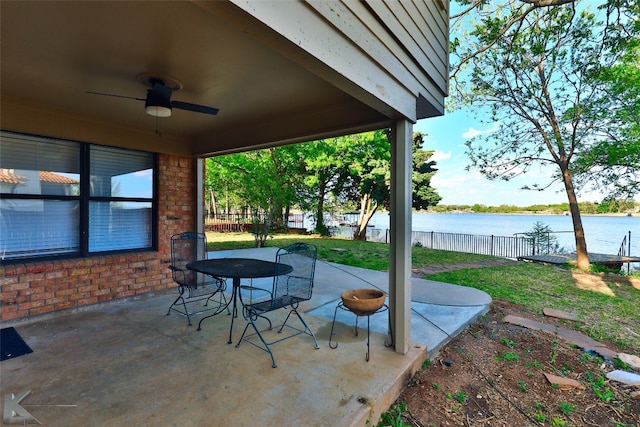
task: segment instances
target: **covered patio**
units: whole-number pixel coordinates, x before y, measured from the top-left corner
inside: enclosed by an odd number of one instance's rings
[[[61,346],[42,361],[31,357],[3,362],[3,388],[28,384],[8,382],[5,370],[15,372],[15,379],[43,377],[44,386],[105,390],[95,399],[112,396],[104,416],[137,421],[160,415],[171,394],[176,425],[186,405],[207,412],[208,395],[198,391],[219,378],[205,376],[219,358],[204,343],[215,341],[215,328],[186,335],[168,323],[174,318],[154,318],[153,298],[174,287],[168,267],[170,236],[178,232],[203,230],[203,164],[206,157],[333,137],[384,128],[391,128],[391,226],[390,271],[384,274],[390,315],[384,316],[382,332],[393,346],[382,350],[405,366],[414,366],[416,350],[412,341],[411,216],[412,125],[418,120],[443,114],[448,88],[448,1],[229,1],[109,2],[1,2],[0,168],[33,177],[34,186],[2,190],[0,218],[3,233],[19,229],[21,235],[0,247],[0,316],[3,326],[26,321],[31,332],[24,334],[52,349]],[[50,172],[74,177],[77,189],[50,191],[40,177]],[[145,182],[147,191],[125,196],[131,189],[109,165],[133,164],[127,175]],[[60,235],[54,246],[47,236],[34,236],[29,214]],[[131,406],[150,389],[166,388],[166,398],[146,401],[143,413]],[[139,367],[162,354],[159,365],[149,364],[148,376],[113,371],[116,366]],[[148,91],[159,81],[170,88],[171,97],[158,104]],[[297,382],[294,378],[260,384],[276,393]],[[148,345],[164,344],[149,351],[137,347],[143,337],[155,336]],[[66,333],[84,345],[64,349]],[[119,387],[133,387],[125,400],[116,399]],[[273,411],[286,418],[292,406],[287,404]],[[189,365],[207,367],[185,377]],[[226,406],[208,416],[223,420]],[[369,383],[370,390],[386,391],[388,387]],[[61,388],[50,396],[73,397]],[[24,250],[18,246],[25,239],[34,243]],[[234,402],[249,402],[232,392]],[[356,400],[355,392],[339,399]],[[137,238],[123,243],[120,235]],[[102,323],[81,316],[98,316]],[[7,220],[23,221],[18,228]],[[368,366],[377,362],[377,350]],[[184,109],[185,103],[202,107]],[[29,361],[13,370],[7,367]],[[207,356],[190,360],[186,355]],[[353,419],[360,419],[349,405]],[[76,329],[91,324],[95,329]],[[328,370],[317,381],[328,378]]]
[[[367,421],[374,423],[395,400],[427,356],[434,357],[439,348],[488,308],[491,299],[483,291],[413,278],[412,329],[414,342],[406,356],[385,347],[387,318],[383,313],[372,316],[371,361],[365,362],[366,322],[360,317],[358,338],[353,333],[355,316],[340,317],[333,340],[340,344],[333,350],[328,344],[333,314],[340,291],[357,287],[387,288],[388,280],[384,273],[319,261],[317,267],[313,298],[306,304],[304,316],[316,334],[321,349],[315,350],[311,338],[302,336],[273,345],[279,368],[272,368],[268,354],[248,344],[237,347],[226,344],[230,318],[224,313],[207,320],[201,332],[186,325],[186,318],[175,314],[164,315],[175,294],[165,293],[101,306],[31,322],[15,322],[16,328],[34,352],[2,362],[2,394],[30,390],[31,394],[21,402],[23,407],[44,425],[95,426],[147,425],[151,426],[234,425],[365,426]],[[211,253],[212,257],[247,257],[272,260],[274,248]],[[242,328],[235,328],[234,341],[238,339]]]

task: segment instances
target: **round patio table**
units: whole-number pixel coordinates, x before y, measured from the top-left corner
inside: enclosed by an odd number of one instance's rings
[[[232,278],[233,287],[232,292],[233,309],[228,344],[232,344],[232,335],[234,319],[237,315],[237,296],[239,291],[241,279],[271,277],[288,274],[292,272],[294,268],[289,265],[270,261],[248,258],[219,258],[202,260],[189,263],[186,267],[191,270],[208,275],[219,277]],[[201,325],[204,320],[215,315],[213,314],[202,318],[198,325],[198,330],[201,330]]]

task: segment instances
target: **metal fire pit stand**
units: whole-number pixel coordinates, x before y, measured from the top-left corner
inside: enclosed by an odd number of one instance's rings
[[[340,302],[335,309],[334,314],[330,335],[329,345],[331,349],[336,349],[338,346],[338,342],[332,343],[332,337],[334,333],[334,328],[338,309],[340,309],[351,312],[356,316],[355,331],[355,336],[358,336],[358,318],[362,316],[367,317],[367,345],[366,360],[368,363],[370,356],[370,316],[377,313],[383,312],[388,310],[388,306],[389,305],[385,304],[377,310],[369,311],[360,311],[357,313],[350,309],[345,306],[343,302]]]

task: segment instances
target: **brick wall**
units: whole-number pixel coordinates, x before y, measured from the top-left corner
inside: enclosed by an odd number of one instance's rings
[[[195,229],[195,168],[193,159],[169,155],[159,155],[158,252],[153,251],[69,259],[10,264],[0,267],[0,320],[12,320],[133,296],[166,289],[174,286],[168,266],[170,259],[170,238],[172,234]]]

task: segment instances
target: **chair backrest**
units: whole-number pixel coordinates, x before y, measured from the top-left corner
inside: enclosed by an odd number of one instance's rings
[[[300,243],[295,243],[286,247],[279,249],[276,256],[276,262],[279,264],[285,264],[293,267],[293,271],[289,274],[275,277],[274,281],[273,300],[298,302],[311,299],[312,294],[317,254],[317,248],[314,244]]]
[[[203,281],[203,276],[192,270],[187,269],[186,265],[191,262],[207,258],[207,250],[206,237],[203,233],[189,232],[176,234],[171,237],[171,266],[174,281],[183,286],[191,287],[195,287]]]

